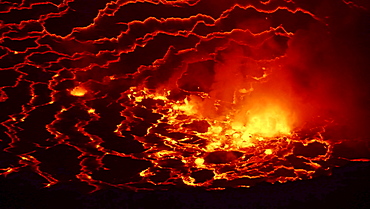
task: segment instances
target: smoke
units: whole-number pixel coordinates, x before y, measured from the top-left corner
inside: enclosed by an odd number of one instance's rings
[[[370,117],[370,95],[369,72],[370,42],[368,38],[370,34],[369,24],[370,16],[366,10],[351,7],[343,3],[337,3],[335,7],[329,6],[330,1],[315,4],[310,8],[317,18],[305,21],[306,16],[301,17],[304,24],[299,25],[299,20],[295,21],[296,25],[291,28],[297,28],[289,38],[280,35],[271,31],[261,34],[253,35],[246,31],[233,31],[221,41],[216,38],[214,42],[206,41],[200,42],[196,53],[183,56],[193,57],[191,62],[184,61],[186,68],[180,77],[174,76],[179,88],[189,92],[206,92],[210,97],[206,99],[202,99],[192,96],[193,101],[205,117],[217,117],[225,114],[232,108],[238,107],[242,113],[253,109],[258,112],[265,107],[275,104],[289,116],[290,124],[296,128],[302,127],[309,123],[322,123],[326,121],[333,121],[329,129],[333,129],[330,138],[351,138],[366,137],[370,135],[367,130],[367,124]],[[212,107],[217,100],[222,102],[217,108]],[[204,61],[200,53],[209,53]],[[256,28],[260,22],[256,22]],[[249,24],[248,28],[254,27]]]
[[[313,24],[308,29],[304,29],[297,31],[289,42],[289,47],[286,54],[287,60],[282,73],[284,73],[291,86],[298,103],[301,107],[303,116],[306,120],[313,116],[320,116],[324,118],[330,118],[334,120],[334,124],[341,129],[340,136],[331,136],[333,137],[352,138],[369,136],[367,128],[370,114],[369,67],[369,63],[368,59],[370,46],[368,38],[370,34],[368,29],[369,15],[365,13],[354,14],[354,11],[336,9],[337,14],[330,19],[331,24],[327,26],[320,24]]]

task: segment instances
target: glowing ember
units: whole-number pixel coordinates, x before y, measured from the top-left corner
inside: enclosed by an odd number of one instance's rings
[[[71,95],[80,97],[85,95],[87,92],[87,90],[85,88],[78,86],[76,87],[70,92],[71,94]]]
[[[274,152],[270,149],[266,149],[264,153],[268,155],[273,153]]]

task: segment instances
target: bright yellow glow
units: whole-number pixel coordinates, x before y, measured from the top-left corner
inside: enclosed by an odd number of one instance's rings
[[[193,102],[189,101],[187,98],[185,99],[183,104],[176,104],[172,107],[176,110],[179,110],[184,112],[184,113],[188,115],[192,115],[197,113],[196,105]]]
[[[135,101],[138,102],[142,102],[142,101],[144,98],[144,96],[137,96],[136,98],[135,96]]]
[[[161,95],[160,93],[150,93],[150,91],[141,90],[136,92],[132,88],[133,92],[128,96],[138,102],[145,98],[150,98],[165,101],[165,109],[167,109],[167,123],[174,127],[182,131],[195,132],[191,129],[183,128],[183,124],[188,124],[195,119],[196,120],[208,121],[209,126],[206,132],[199,132],[195,131],[197,136],[207,140],[206,146],[203,147],[204,151],[209,152],[217,150],[232,150],[252,147],[257,148],[261,142],[268,143],[270,138],[290,135],[292,130],[292,122],[291,111],[287,108],[285,103],[275,98],[264,98],[266,97],[252,98],[256,101],[248,100],[242,100],[231,107],[226,106],[222,107],[218,100],[209,99],[206,95],[192,95],[181,101],[172,101],[167,98],[170,92],[165,92]],[[165,138],[165,142],[173,145],[178,144],[178,141],[170,138]],[[159,158],[165,155],[169,155],[168,151],[156,152]],[[241,94],[249,91],[245,89],[240,89]],[[195,164],[200,165],[201,159],[197,159]],[[178,117],[181,115],[186,115],[190,118]]]
[[[283,134],[290,134],[290,128],[288,114],[282,109],[278,106],[270,105],[262,110],[251,114],[249,118],[248,123],[245,131],[251,134],[256,134],[260,135],[264,137],[272,137],[277,136]]]
[[[195,159],[195,164],[198,166],[202,166],[204,163],[204,159],[202,158],[199,158]]]
[[[80,86],[75,87],[71,92],[70,91],[71,95],[76,96],[80,96],[78,97],[84,96],[87,92],[88,91],[84,88]]]
[[[168,100],[166,96],[157,95],[153,97],[153,99],[158,100],[165,100],[163,101]]]
[[[176,152],[174,151],[166,150],[162,150],[156,153],[156,154],[158,158],[161,158],[165,156],[175,156]]]
[[[217,140],[213,142],[208,144],[206,148],[207,148],[208,151],[212,151],[218,149],[216,148],[220,148],[222,146],[222,142],[219,140]]]
[[[269,155],[273,153],[271,149],[266,149],[264,153]]]
[[[216,134],[216,135],[222,132],[222,130],[223,130],[221,126],[212,126],[209,128],[209,132]]]
[[[207,146],[207,150],[214,150],[224,145],[224,148],[230,147],[233,148],[244,148],[256,146],[256,143],[260,142],[272,137],[277,137],[283,135],[291,135],[291,125],[290,121],[292,120],[288,111],[286,111],[277,104],[264,104],[266,105],[261,105],[257,108],[251,108],[235,116],[227,117],[227,120],[223,122],[216,122],[208,128],[208,132],[201,135],[213,139]],[[213,138],[217,136],[217,140]]]

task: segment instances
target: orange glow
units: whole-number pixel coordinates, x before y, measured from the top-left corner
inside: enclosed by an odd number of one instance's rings
[[[207,145],[203,148],[209,152],[220,150],[235,150],[258,146],[262,143],[267,143],[270,138],[287,136],[291,136],[294,128],[293,123],[295,121],[294,114],[284,106],[284,103],[276,99],[271,99],[265,98],[263,102],[251,105],[245,105],[242,99],[233,109],[229,109],[221,115],[211,111],[222,101],[212,103],[203,95],[207,99],[202,99],[202,97],[194,95],[187,97],[182,101],[171,101],[167,99],[166,95],[160,95],[157,93],[150,93],[148,90],[138,91],[132,87],[130,95],[135,95],[133,99],[136,103],[141,102],[144,97],[151,98],[165,102],[164,109],[168,110],[167,122],[177,128],[176,132],[194,133],[199,137],[207,139]],[[193,120],[202,121],[210,125],[205,132],[196,132],[183,128],[183,124],[191,124]],[[199,166],[203,164],[205,159],[197,158],[194,163]],[[177,144],[175,140],[166,137],[165,140],[172,144]],[[157,155],[161,156],[164,151],[158,151]],[[189,117],[185,120],[181,115]],[[269,154],[270,150],[265,153]],[[161,112],[160,108],[157,112]]]
[[[195,164],[199,167],[203,165],[204,161],[204,159],[202,158],[198,158],[195,160]]]
[[[288,121],[289,114],[278,105],[272,104],[260,110],[252,110],[247,113],[248,121],[245,127],[245,132],[246,132],[252,135],[260,135],[264,137],[272,137],[277,136],[281,134],[286,135],[290,134],[291,127]]]
[[[264,153],[268,155],[272,154],[274,152],[270,149],[266,149]]]
[[[348,0],[336,1],[335,5],[306,1],[231,1],[179,0],[103,1],[88,7],[81,1],[17,1],[23,3],[2,3],[2,36],[0,50],[0,104],[2,108],[1,137],[2,156],[10,160],[1,161],[0,175],[6,176],[16,172],[22,175],[33,171],[45,180],[36,181],[52,188],[54,184],[80,181],[96,188],[113,187],[138,190],[202,187],[212,190],[230,187],[250,187],[262,181],[271,183],[313,178],[319,175],[329,175],[332,168],[348,161],[370,161],[370,133],[368,129],[370,88],[367,78],[369,44],[367,31],[368,7]],[[82,12],[81,19],[78,23],[65,20]]]
[[[237,148],[250,147],[255,146],[255,142],[262,141],[266,138],[276,137],[281,136],[290,136],[292,127],[288,122],[289,114],[277,105],[269,105],[269,106],[256,110],[252,109],[233,117],[227,117],[229,118],[226,123],[223,127],[217,125],[210,128],[208,133],[211,135],[216,136],[220,134],[220,133],[224,133],[226,137],[230,137],[231,140],[229,146]]]
[[[181,111],[188,115],[193,115],[197,113],[197,109],[196,104],[193,103],[195,102],[191,102],[186,98],[183,103],[179,104],[174,104],[173,106],[173,110],[177,111]]]
[[[88,91],[84,88],[80,86],[75,87],[71,92],[70,91],[71,95],[80,97],[84,96],[87,92]]]

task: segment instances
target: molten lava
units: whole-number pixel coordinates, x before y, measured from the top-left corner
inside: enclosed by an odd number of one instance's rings
[[[71,92],[70,91],[71,95],[80,97],[85,95],[88,91],[84,88],[79,86],[75,87]]]
[[[175,97],[170,90],[159,90],[153,91],[146,89],[131,88],[126,94],[130,102],[125,104],[129,108],[123,112],[126,117],[137,108],[143,108],[158,116],[157,122],[152,123],[143,137],[136,137],[147,149],[145,158],[152,160],[154,166],[141,176],[149,179],[156,175],[156,171],[167,167],[160,163],[171,159],[181,162],[190,173],[184,173],[180,175],[184,183],[189,185],[210,186],[217,180],[226,180],[230,181],[240,178],[249,179],[251,185],[263,179],[273,182],[277,180],[284,181],[311,176],[312,171],[304,171],[288,167],[289,162],[285,158],[293,154],[294,144],[303,140],[294,132],[298,130],[296,114],[286,107],[283,102],[275,98],[250,96],[255,92],[251,91],[248,95],[244,94],[241,98],[235,99],[235,103],[231,104],[212,98],[208,93],[189,93],[184,99],[178,100],[168,98]],[[193,173],[209,171],[213,178],[200,182],[193,177]],[[321,138],[311,138],[308,143],[317,142],[328,148],[331,146]],[[276,173],[279,169],[284,169],[292,174],[283,178]],[[317,159],[327,159],[330,154],[328,149]],[[153,143],[149,138],[158,138],[163,144]],[[265,165],[277,160],[269,170],[265,170]],[[318,165],[308,160],[306,165],[316,167]],[[138,117],[132,116],[126,121],[136,121]],[[174,167],[171,176],[180,174]],[[223,171],[225,167],[229,167],[227,172]],[[130,127],[129,123],[124,127]],[[166,92],[161,94],[156,92]]]
[[[322,175],[330,175],[332,168],[350,161],[368,161],[370,157],[368,122],[370,117],[369,106],[370,89],[368,83],[369,9],[368,4],[360,1],[305,1],[293,0],[259,1],[235,0],[223,1],[207,0],[185,1],[181,0],[165,1],[144,0],[140,1],[95,1],[87,6],[85,0],[51,1],[25,1],[0,1],[0,130],[0,174],[7,177],[23,172],[36,174],[40,187],[52,187],[57,184],[74,182],[96,190],[109,186],[133,189],[168,189],[174,187],[203,187],[207,189],[223,189],[229,187],[249,187],[261,182],[282,182],[307,179]]]

